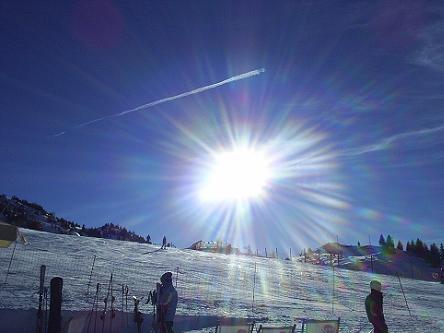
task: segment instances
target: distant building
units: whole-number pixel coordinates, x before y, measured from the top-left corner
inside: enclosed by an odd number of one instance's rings
[[[221,241],[215,241],[207,242],[200,240],[190,245],[189,249],[206,252],[216,253],[235,254],[240,254],[239,248],[235,248],[230,245],[232,244],[225,244]]]

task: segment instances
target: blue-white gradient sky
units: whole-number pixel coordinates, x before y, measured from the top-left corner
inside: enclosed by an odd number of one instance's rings
[[[116,1],[101,0],[59,1],[5,1],[0,3],[0,125],[0,192],[36,202],[62,217],[94,227],[111,221],[159,241],[164,234],[177,246],[187,246],[197,240],[220,239],[257,248],[299,249],[337,239],[350,244],[376,242],[381,232],[405,241],[419,237],[429,243],[444,241],[444,3],[437,1]],[[272,174],[262,197],[240,202],[210,202],[199,199],[199,188],[215,154],[238,147],[261,150],[271,161]],[[258,74],[164,102],[141,110],[119,115],[124,111],[203,87],[255,70]]]

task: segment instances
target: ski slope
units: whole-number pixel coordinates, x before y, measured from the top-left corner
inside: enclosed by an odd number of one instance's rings
[[[383,283],[386,320],[391,332],[444,332],[444,285],[433,282],[402,279],[402,283],[411,315],[408,310],[397,277],[377,275],[313,265],[292,261],[241,256],[203,253],[190,250],[170,249],[158,251],[158,246],[110,240],[63,235],[27,230],[22,230],[30,244],[26,246],[18,245],[5,283],[6,274],[13,249],[0,249],[0,276],[2,287],[0,294],[0,309],[29,309],[38,307],[39,266],[43,264],[47,266],[46,286],[52,277],[59,276],[64,279],[63,310],[90,310],[96,291],[96,286],[100,282],[99,299],[106,297],[111,272],[113,275],[113,294],[116,298],[116,309],[132,311],[132,302],[122,291],[122,285],[128,285],[129,291],[128,296],[146,297],[164,271],[174,271],[174,279],[179,295],[178,314],[194,316],[219,316],[252,318],[261,323],[268,323],[277,325],[292,324],[299,318],[305,317],[323,319],[341,317],[341,332],[368,332],[371,328],[367,321],[364,309],[364,300],[369,290],[368,285],[370,280],[376,277]],[[150,314],[152,307],[142,302],[141,311]]]

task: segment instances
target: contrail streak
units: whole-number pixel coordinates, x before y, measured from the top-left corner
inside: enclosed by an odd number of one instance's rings
[[[168,102],[185,97],[203,92],[207,90],[213,89],[226,84],[236,81],[249,78],[260,74],[266,71],[263,67],[252,71],[231,77],[222,81],[218,82],[205,86],[194,89],[193,90],[176,95],[164,98],[130,109],[114,114],[108,116],[104,116],[96,119],[79,124],[71,128],[74,129],[88,126],[95,123],[108,119],[120,117],[128,114],[133,112],[142,111],[157,105]],[[58,137],[67,134],[68,132],[67,130],[54,134],[50,137]]]
[[[376,143],[360,147],[350,149],[340,152],[338,156],[357,156],[373,152],[389,149],[391,144],[395,143],[404,139],[426,136],[436,134],[434,133],[444,132],[444,125],[442,125],[432,128],[428,128],[411,131],[398,134],[385,138],[380,141]]]

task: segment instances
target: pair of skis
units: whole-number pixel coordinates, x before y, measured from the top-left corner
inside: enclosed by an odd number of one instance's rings
[[[94,332],[96,332],[97,324],[97,317],[98,309],[99,297],[100,287],[101,287],[100,283],[97,283],[96,288],[96,292],[95,296],[93,300],[93,304],[90,312],[88,315],[88,321],[87,332],[89,333],[90,331],[90,327],[93,315],[94,315]]]
[[[116,315],[115,310],[114,304],[116,299],[113,293],[113,273],[111,273],[110,279],[108,285],[107,294],[103,301],[104,303],[104,308],[102,312],[99,317],[102,322],[101,332],[112,332],[112,327],[113,321]],[[87,332],[90,333],[91,324],[94,316],[94,328],[93,332],[96,333],[97,331],[97,319],[99,311],[99,304],[101,284],[97,282],[96,288],[96,292],[94,297],[92,306],[87,318],[88,322],[87,328]],[[105,329],[106,320],[109,314],[108,311],[110,311],[110,317],[108,330]],[[110,304],[110,309],[108,309],[108,304]]]
[[[156,290],[150,291],[147,300],[145,304],[151,304],[153,307],[153,313],[152,324],[154,331],[158,331],[156,326],[158,321],[158,315],[156,312],[156,308],[157,304],[158,296],[160,293],[160,284],[156,284]],[[133,296],[134,306],[134,322],[136,323],[137,327],[138,333],[142,333],[142,324],[144,319],[143,314],[139,309],[139,305],[140,301],[142,301],[144,297],[138,298],[135,296]]]
[[[111,274],[108,286],[107,294],[104,300],[104,309],[100,317],[102,321],[102,333],[106,332],[105,331],[105,324],[108,313],[108,303],[110,300],[110,313],[109,328],[109,332],[113,331],[112,330],[112,327],[113,321],[116,315],[115,310],[114,304],[116,299],[115,298],[113,294],[113,273],[111,273]]]
[[[144,318],[142,312],[139,311],[139,304],[141,300],[143,300],[144,297],[140,298],[140,299],[134,296],[133,295],[134,307],[134,322],[136,323],[137,327],[138,333],[141,333],[142,331],[142,325]]]
[[[134,305],[133,315],[133,319],[137,326],[138,333],[142,333],[142,324],[144,320],[143,314],[139,309],[139,305],[141,301],[142,301],[144,297],[139,298],[135,296],[132,297]],[[128,326],[128,296],[129,290],[128,285],[122,285],[122,313],[123,311],[123,306],[124,308],[123,302],[125,297],[125,308],[126,316],[127,328]],[[148,304],[152,298],[152,295],[151,290],[148,299],[146,303]]]
[[[122,290],[121,288],[122,296],[122,313],[125,313],[126,315],[126,325],[128,328],[128,294],[129,290],[128,285],[121,284]]]
[[[101,333],[112,332],[112,326],[113,320],[116,316],[114,303],[117,300],[113,294],[113,275],[112,273],[108,285],[107,294],[103,301],[104,301],[104,307],[99,317],[102,322]],[[88,324],[86,332],[90,333],[92,332],[96,333],[100,331],[97,324],[98,311],[101,285],[98,282],[96,289],[96,293],[93,302],[91,310],[88,317]],[[133,319],[137,326],[138,333],[142,333],[142,324],[144,320],[143,314],[138,307],[140,303],[145,297],[138,298],[133,295],[134,308],[133,312],[134,316]],[[153,314],[153,324],[156,324],[156,312],[157,296],[159,293],[160,284],[155,291],[150,291],[146,304],[152,303],[154,309]],[[128,299],[129,289],[127,285],[121,285],[122,311],[125,309],[128,313]],[[106,321],[109,315],[110,311],[109,326],[106,330]],[[92,325],[92,321],[94,321],[94,330],[90,331]],[[127,327],[128,325],[128,316],[127,318]]]

